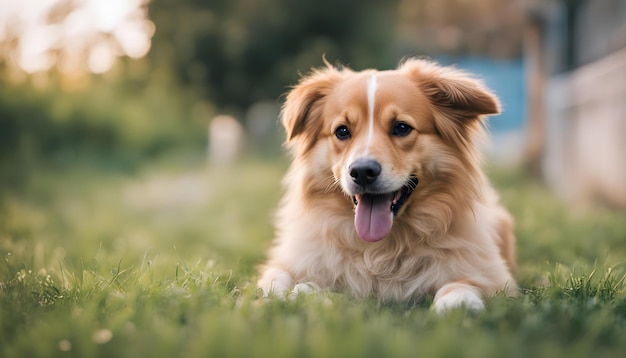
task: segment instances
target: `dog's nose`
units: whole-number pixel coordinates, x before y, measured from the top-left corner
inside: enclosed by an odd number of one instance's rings
[[[381,166],[376,160],[369,158],[362,158],[358,159],[351,164],[348,169],[353,181],[357,184],[363,186],[370,184],[376,181],[382,170]]]

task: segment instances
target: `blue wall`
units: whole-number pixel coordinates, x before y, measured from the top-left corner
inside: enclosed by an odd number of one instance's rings
[[[489,129],[495,134],[499,132],[517,131],[523,129],[525,125],[526,111],[526,93],[525,72],[524,65],[522,60],[495,60],[489,58],[434,56],[434,59],[444,65],[453,65],[457,68],[464,70],[473,74],[484,81],[487,86],[493,90],[500,99],[502,106],[502,113],[497,116],[491,116],[488,125]]]

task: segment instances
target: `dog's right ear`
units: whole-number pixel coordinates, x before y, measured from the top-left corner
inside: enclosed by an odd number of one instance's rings
[[[287,135],[286,143],[290,144],[300,137],[305,137],[306,147],[310,148],[314,142],[322,128],[322,123],[321,116],[325,99],[342,77],[342,71],[330,66],[327,62],[327,67],[320,69],[314,69],[310,75],[303,77],[297,85],[289,92],[287,96],[281,112],[281,119]]]

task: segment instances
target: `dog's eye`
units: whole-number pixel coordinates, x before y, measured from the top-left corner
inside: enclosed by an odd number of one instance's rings
[[[392,130],[392,135],[397,136],[402,136],[400,137],[406,136],[411,133],[411,132],[413,128],[407,124],[402,122],[397,122],[399,123],[396,123]]]
[[[335,130],[335,135],[338,139],[342,140],[346,140],[350,138],[351,136],[350,130],[344,125],[340,126]]]

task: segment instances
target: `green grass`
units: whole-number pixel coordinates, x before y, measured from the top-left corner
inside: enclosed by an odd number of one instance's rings
[[[248,162],[227,168],[209,168],[200,160],[181,162],[169,159],[131,172],[83,164],[70,170],[36,170],[17,188],[0,188],[0,357],[344,357],[430,356],[445,357],[612,357],[626,352],[626,297],[623,265],[626,261],[626,213],[602,209],[565,206],[539,185],[514,170],[492,170],[490,174],[517,221],[519,271],[517,276],[523,288],[520,298],[495,297],[488,300],[486,312],[475,315],[459,310],[441,318],[429,310],[430,297],[418,303],[381,305],[373,300],[356,300],[341,294],[325,292],[288,301],[256,300],[255,266],[262,262],[272,236],[271,216],[280,194],[280,179],[286,167],[282,162]]]

